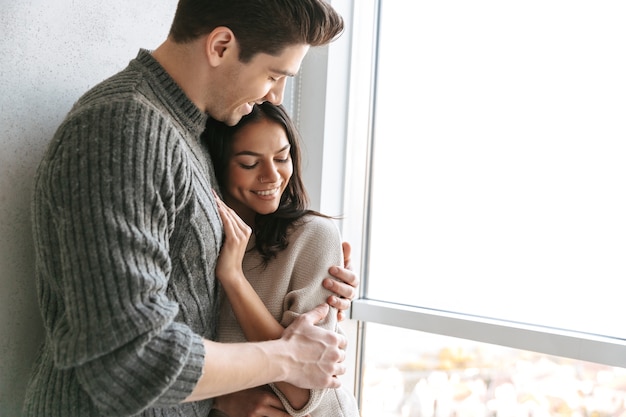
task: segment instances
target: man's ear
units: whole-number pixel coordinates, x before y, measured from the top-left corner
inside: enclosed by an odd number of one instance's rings
[[[236,59],[238,52],[236,39],[234,33],[227,27],[221,27],[216,28],[207,35],[205,42],[205,51],[210,64],[213,66],[218,66],[223,60],[234,56]]]

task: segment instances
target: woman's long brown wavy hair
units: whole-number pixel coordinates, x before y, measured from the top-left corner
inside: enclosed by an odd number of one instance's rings
[[[285,131],[290,147],[290,155],[293,166],[293,172],[286,188],[281,197],[278,209],[273,213],[263,215],[257,213],[253,227],[255,235],[255,249],[259,251],[265,263],[274,258],[276,254],[288,246],[289,231],[301,223],[303,216],[310,214],[326,217],[330,217],[308,208],[309,199],[302,180],[300,135],[288,114],[282,105],[276,105],[266,102],[259,105],[255,105],[252,112],[246,116],[235,126],[229,126],[209,118],[206,128],[202,136],[202,140],[209,150],[215,170],[219,188],[224,189],[228,173],[228,164],[232,155],[232,145],[234,136],[243,126],[263,120],[269,120],[282,126]]]

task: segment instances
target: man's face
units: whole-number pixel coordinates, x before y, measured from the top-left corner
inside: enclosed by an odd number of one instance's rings
[[[282,103],[286,81],[288,76],[295,76],[299,69],[302,61],[309,49],[309,45],[293,45],[288,47],[279,55],[275,56],[261,53],[256,55],[248,63],[242,63],[237,60],[231,60],[220,67],[220,76],[210,90],[208,100],[210,104],[208,110],[209,114],[214,118],[232,126],[238,123],[242,117],[250,113],[255,104],[267,101],[277,105]]]

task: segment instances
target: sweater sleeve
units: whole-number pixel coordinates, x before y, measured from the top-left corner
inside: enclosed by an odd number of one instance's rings
[[[323,288],[322,281],[328,276],[328,269],[334,265],[343,265],[343,254],[341,244],[341,237],[337,228],[331,219],[315,216],[307,216],[306,221],[290,238],[290,256],[293,260],[293,267],[290,284],[290,289],[283,300],[283,315],[280,323],[285,327],[290,324],[300,315],[325,302],[331,292]],[[279,397],[288,413],[295,417],[304,417],[319,406],[323,396],[327,394],[328,389],[311,390],[309,402],[300,410],[293,409],[285,397],[274,385],[270,385]],[[336,309],[331,308],[327,316],[319,325],[326,329],[339,332]]]
[[[290,255],[294,261],[291,273],[289,290],[283,301],[283,316],[280,323],[285,327],[292,323],[300,314],[304,313],[325,302],[331,292],[323,287],[322,282],[328,275],[328,269],[334,265],[343,265],[343,255],[340,234],[332,219],[310,215],[290,238],[291,251]],[[320,326],[330,330],[336,330],[337,321],[336,310],[330,313]]]
[[[203,340],[187,326],[174,320],[178,313],[178,305],[167,298],[166,292],[171,266],[169,239],[178,212],[185,202],[189,173],[184,163],[179,140],[167,124],[146,107],[131,103],[92,106],[69,118],[58,131],[52,153],[44,166],[41,186],[52,217],[40,222],[57,245],[59,267],[50,267],[50,278],[59,294],[58,311],[47,325],[57,368],[74,370],[81,385],[105,415],[133,415],[150,406],[177,404],[189,395],[201,375],[204,356]]]

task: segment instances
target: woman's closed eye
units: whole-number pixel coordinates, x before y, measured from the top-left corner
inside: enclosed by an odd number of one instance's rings
[[[245,164],[240,162],[239,165],[241,168],[249,170],[254,169],[258,164],[258,162],[251,164]]]

